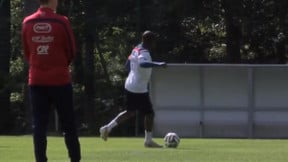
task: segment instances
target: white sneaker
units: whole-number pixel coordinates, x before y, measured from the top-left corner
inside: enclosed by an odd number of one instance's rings
[[[145,140],[144,145],[147,149],[148,148],[162,148],[163,146],[158,144],[152,140],[153,141],[147,142]]]
[[[108,141],[107,140],[109,133],[108,126],[103,126],[99,129],[100,135],[100,136],[104,141]]]

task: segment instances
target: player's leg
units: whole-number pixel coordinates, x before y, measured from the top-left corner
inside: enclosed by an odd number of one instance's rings
[[[33,137],[34,151],[36,162],[46,162],[47,160],[46,152],[47,144],[47,139],[46,134],[49,116],[50,108],[51,110],[51,105],[48,97],[47,92],[45,87],[34,86],[30,86],[29,89],[31,105],[32,109],[33,127]]]
[[[129,119],[134,116],[135,116],[135,112],[136,108],[135,103],[135,94],[134,94],[130,92],[126,91],[125,93],[126,97],[126,110],[122,112],[121,112],[112,120],[107,124],[101,127],[99,131],[100,133],[100,137],[105,141],[106,141],[109,134],[113,128]]]
[[[78,137],[77,128],[76,130],[75,115],[73,105],[73,92],[72,87],[70,84],[65,86],[60,86],[56,88],[55,89],[53,93],[55,101],[56,101],[56,109],[58,113],[60,124],[61,122],[62,129],[64,134],[65,142],[71,162],[79,162],[81,158],[80,147],[80,145]]]
[[[143,94],[142,98],[141,96],[141,101],[139,101],[141,104],[142,105],[140,110],[141,110],[142,113],[144,113],[144,121],[145,135],[144,146],[147,147],[149,147],[158,148],[163,147],[152,140],[152,136],[154,121],[154,111],[151,103],[149,94],[147,93],[145,94]]]
[[[153,142],[152,135],[153,130],[154,118],[154,114],[146,114],[144,120],[145,135],[144,146],[146,147],[157,148],[161,148],[164,146],[157,144],[154,140]]]
[[[146,113],[144,117],[144,121],[145,135],[145,141],[150,142],[148,141],[152,141],[152,134],[154,122],[154,113]]]
[[[129,119],[135,115],[135,112],[134,111],[130,111],[124,110],[126,111],[121,112],[112,120],[106,125],[102,126],[99,131],[100,131],[100,136],[105,142],[107,139],[109,134],[113,128]]]
[[[120,112],[111,122],[106,125],[108,129],[109,132],[115,127],[120,124],[124,122],[129,119],[135,115],[135,112],[134,111],[130,111],[124,110],[126,111]]]

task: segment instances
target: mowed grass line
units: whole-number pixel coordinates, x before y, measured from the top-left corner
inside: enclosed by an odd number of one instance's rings
[[[80,137],[82,153],[82,162],[288,162],[288,140],[262,140],[240,139],[181,139],[181,143],[177,149],[169,149],[165,148],[161,149],[148,149],[143,147],[143,138],[111,138],[106,142],[102,141],[99,137]],[[0,136],[0,162],[34,162],[32,140],[32,136]],[[63,138],[61,137],[48,137],[48,154],[49,162],[69,162]],[[159,138],[155,140],[160,143],[164,143],[162,139]]]

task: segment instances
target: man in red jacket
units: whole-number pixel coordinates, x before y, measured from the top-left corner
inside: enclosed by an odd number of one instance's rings
[[[32,108],[33,124],[33,133],[34,151],[36,162],[47,162],[46,150],[47,146],[47,135],[46,135],[49,116],[52,104],[56,108],[64,135],[66,144],[71,162],[79,162],[81,157],[80,152],[80,147],[76,127],[73,106],[73,93],[69,69],[69,65],[75,56],[75,42],[71,27],[67,17],[59,15],[55,13],[57,6],[58,0],[39,0],[40,4],[40,8],[33,14],[24,19],[22,25],[22,42],[24,50],[24,56],[29,64],[29,85],[30,99]]]

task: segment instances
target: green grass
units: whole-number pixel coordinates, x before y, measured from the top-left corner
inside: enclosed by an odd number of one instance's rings
[[[106,142],[104,142],[97,137],[81,137],[80,139],[82,152],[82,162],[288,162],[288,140],[259,140],[237,139],[181,139],[181,143],[177,149],[169,149],[165,148],[161,149],[148,149],[143,147],[143,138],[111,138]],[[32,143],[32,136],[0,136],[0,162],[34,162]],[[49,162],[69,162],[63,139],[62,137],[48,137],[48,154]],[[156,139],[159,143],[163,143],[162,139]]]

